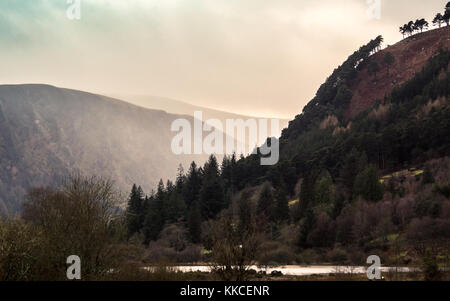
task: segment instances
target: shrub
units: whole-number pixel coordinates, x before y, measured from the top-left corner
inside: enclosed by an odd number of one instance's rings
[[[289,248],[285,246],[281,246],[281,247],[266,253],[263,255],[258,259],[258,263],[261,265],[290,264],[295,261],[295,255],[290,248]]]
[[[330,262],[331,261],[333,263],[342,264],[346,263],[348,261],[348,257],[347,253],[344,249],[340,248],[335,248],[327,252],[326,256]]]
[[[441,273],[438,266],[437,262],[436,257],[433,253],[432,255],[431,249],[427,249],[425,253],[425,255],[423,259],[423,268],[422,266],[425,281],[437,281],[441,280]]]

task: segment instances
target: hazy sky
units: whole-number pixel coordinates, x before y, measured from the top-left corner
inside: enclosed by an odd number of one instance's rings
[[[393,44],[401,38],[398,27],[411,19],[425,17],[429,22],[437,12],[442,12],[447,0],[381,0],[380,20],[368,18],[366,11],[374,0],[114,0],[81,0],[81,21],[71,21],[66,16],[67,0],[0,0],[0,83],[43,83],[107,94],[139,94],[165,96],[205,106],[241,113],[293,118],[314,95],[319,86],[333,70],[358,48],[379,34],[384,35],[386,44]]]

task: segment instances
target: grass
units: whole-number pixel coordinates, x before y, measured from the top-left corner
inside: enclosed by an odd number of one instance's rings
[[[380,180],[381,183],[383,183],[388,180],[394,177],[414,177],[420,175],[424,173],[424,170],[422,169],[409,168],[411,169],[406,169],[399,171],[393,173],[388,175],[383,176]]]

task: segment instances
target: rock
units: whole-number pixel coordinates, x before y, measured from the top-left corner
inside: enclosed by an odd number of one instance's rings
[[[283,273],[280,271],[275,270],[273,271],[272,271],[270,275],[272,276],[270,277],[279,277],[283,276]]]

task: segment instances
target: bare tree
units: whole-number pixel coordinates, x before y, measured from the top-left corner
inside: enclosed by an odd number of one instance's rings
[[[119,197],[111,181],[95,177],[84,177],[80,175],[74,175],[63,180],[61,185],[58,189],[48,188],[32,189],[28,194],[28,200],[23,207],[23,219],[38,229],[45,239],[39,246],[46,254],[41,263],[39,272],[44,280],[60,280],[65,279],[66,263],[66,258],[71,255],[78,255],[82,262],[82,277],[86,280],[93,279],[97,280],[104,276],[113,268],[117,268],[120,260],[119,251],[115,234],[121,234],[121,224],[118,206]]]
[[[213,256],[212,271],[218,275],[223,281],[244,281],[248,280],[249,275],[248,271],[252,265],[256,264],[256,259],[258,255],[259,238],[257,233],[252,229],[239,227],[234,221],[232,217],[223,217],[212,225],[212,237],[213,245],[212,252]]]

